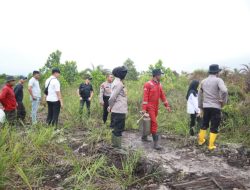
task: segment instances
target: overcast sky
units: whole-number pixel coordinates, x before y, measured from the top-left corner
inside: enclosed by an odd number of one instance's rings
[[[26,74],[43,66],[49,54],[57,49],[62,52],[62,63],[66,60],[73,60],[77,62],[79,70],[90,67],[91,63],[111,69],[116,66],[121,64],[129,57],[134,61],[138,70],[146,70],[150,64],[156,63],[160,58],[166,67],[179,71],[183,70],[188,71],[200,68],[207,68],[209,64],[216,63],[234,68],[250,62],[250,0],[122,0],[21,0],[0,0],[0,73],[17,74]]]

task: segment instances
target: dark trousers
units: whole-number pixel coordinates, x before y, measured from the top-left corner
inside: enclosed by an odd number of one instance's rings
[[[104,105],[103,108],[103,122],[106,123],[108,116],[109,113],[107,109],[108,109],[109,105],[109,101],[108,101],[110,97],[108,96],[103,96]]]
[[[86,106],[88,111],[88,115],[90,115],[90,106],[91,102],[87,99],[84,99],[80,100],[80,108],[79,113],[82,114],[83,113],[83,109],[86,102]]]
[[[207,130],[209,127],[211,121],[211,123],[210,132],[212,133],[216,133],[216,134],[218,133],[218,129],[220,125],[221,119],[221,111],[220,109],[212,108],[204,108],[203,124],[202,127],[203,130]]]
[[[26,110],[24,106],[23,102],[18,102],[17,113],[17,120],[20,120],[24,121],[26,116]]]
[[[47,124],[50,125],[50,124],[55,125],[57,126],[58,122],[59,114],[60,114],[60,110],[61,106],[60,101],[53,102],[47,101],[48,107],[48,113],[47,120]]]
[[[16,125],[16,121],[17,115],[16,114],[16,110],[6,111],[7,110],[4,111],[6,116],[6,121],[7,121],[9,125],[13,126]]]
[[[122,132],[124,131],[125,127],[125,122],[126,114],[116,113],[111,113],[111,123],[110,127],[114,130],[112,132],[115,136],[119,137],[117,136],[122,136]]]
[[[199,116],[198,118],[196,113],[194,114],[190,114],[190,128],[193,127],[195,127],[197,122],[199,128],[200,126],[201,128],[202,123],[202,120]]]

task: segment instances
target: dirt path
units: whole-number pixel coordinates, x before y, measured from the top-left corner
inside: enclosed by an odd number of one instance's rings
[[[161,140],[161,144],[165,149],[161,151],[156,151],[152,149],[152,143],[142,143],[140,139],[139,133],[131,132],[124,132],[123,141],[124,146],[131,149],[138,150],[142,149],[144,151],[146,158],[153,162],[160,163],[163,169],[169,174],[179,172],[183,173],[183,175],[194,175],[198,177],[211,176],[222,176],[231,178],[235,179],[244,185],[248,189],[250,189],[250,171],[249,160],[242,160],[236,156],[238,156],[241,154],[238,148],[230,149],[230,153],[227,154],[228,157],[225,156],[225,152],[229,149],[225,148],[218,148],[216,152],[210,153],[204,148],[197,147],[195,144],[195,139],[188,141],[183,141],[179,136],[163,137]],[[235,157],[234,164],[229,164],[230,157]],[[243,165],[242,162],[247,162]]]

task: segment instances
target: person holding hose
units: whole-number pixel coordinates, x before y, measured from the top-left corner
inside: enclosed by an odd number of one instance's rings
[[[111,123],[110,127],[113,129],[112,134],[112,146],[115,148],[121,149],[121,144],[122,132],[124,131],[125,125],[126,114],[128,113],[127,92],[124,84],[124,80],[126,76],[127,72],[127,68],[123,66],[121,67],[116,67],[112,72],[115,78],[114,82],[112,84],[112,88],[111,95],[109,99],[109,104],[108,111],[111,112]]]
[[[143,97],[142,110],[145,114],[146,112],[149,114],[151,121],[151,125],[150,127],[153,140],[154,143],[153,148],[157,150],[161,150],[162,148],[163,147],[159,146],[158,141],[159,137],[157,133],[158,126],[157,122],[157,118],[159,106],[159,99],[161,99],[165,106],[168,111],[171,112],[171,109],[164,92],[162,86],[160,82],[161,76],[163,74],[160,69],[155,69],[152,71],[153,79],[149,81],[144,84],[144,90]],[[142,136],[142,141],[146,142],[148,141],[147,136]]]
[[[221,110],[223,106],[227,103],[228,93],[227,88],[224,83],[222,79],[218,77],[221,70],[217,64],[214,64],[209,66],[209,76],[201,82],[201,86],[199,91],[198,96],[199,107],[203,113],[203,123],[199,133],[198,140],[198,144],[202,146],[205,142],[206,132],[209,127],[211,121],[210,133],[210,136],[208,149],[210,150],[214,150],[216,148],[215,144],[214,144],[218,133],[218,129],[221,121]]]

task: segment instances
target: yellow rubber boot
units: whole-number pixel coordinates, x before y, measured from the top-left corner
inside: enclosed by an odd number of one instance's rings
[[[214,144],[217,137],[217,134],[213,133],[210,133],[210,137],[208,149],[210,150],[214,150],[216,148],[215,144]]]
[[[199,145],[203,145],[204,144],[206,140],[205,141],[206,134],[206,130],[203,130],[201,129],[198,136],[198,143]]]

